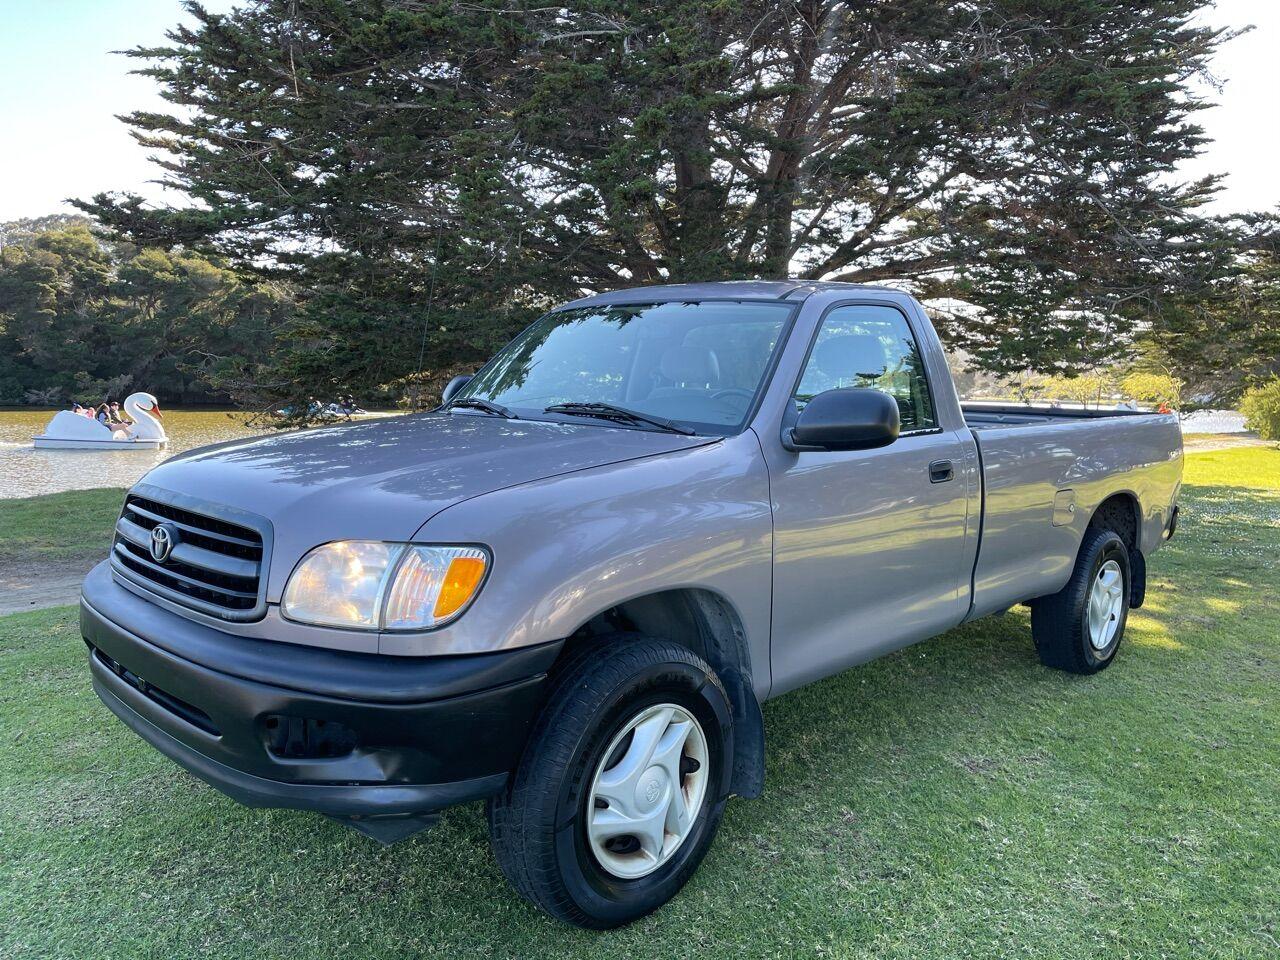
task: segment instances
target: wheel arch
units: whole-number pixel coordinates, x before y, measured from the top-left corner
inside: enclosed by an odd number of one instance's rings
[[[1128,548],[1130,564],[1130,608],[1140,608],[1145,600],[1146,578],[1146,562],[1140,546],[1140,536],[1142,520],[1141,504],[1137,494],[1127,490],[1114,493],[1105,498],[1092,513],[1088,525],[1089,529],[1110,529],[1120,536]]]
[[[754,684],[754,669],[743,623],[732,603],[720,593],[702,588],[674,588],[637,596],[600,611],[586,620],[568,637],[552,671],[571,660],[585,646],[606,642],[610,634],[633,633],[669,640],[691,649],[714,669],[730,698],[735,724],[733,771],[731,792],[749,799],[759,796],[763,789],[764,767],[764,736],[762,715]]]

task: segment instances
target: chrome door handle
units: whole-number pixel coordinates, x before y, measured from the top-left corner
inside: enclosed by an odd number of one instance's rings
[[[937,460],[929,463],[929,477],[931,483],[939,483],[949,481],[954,477],[954,468],[952,460]]]

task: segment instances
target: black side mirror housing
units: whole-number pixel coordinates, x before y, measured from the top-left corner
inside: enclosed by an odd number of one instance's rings
[[[459,375],[451,379],[444,389],[441,396],[441,405],[445,405],[452,399],[471,381],[472,377],[468,375]]]
[[[866,388],[839,388],[817,394],[804,407],[792,428],[783,432],[784,446],[791,450],[857,450],[878,448],[893,443],[898,437],[901,425],[899,409],[895,399],[883,391]]]

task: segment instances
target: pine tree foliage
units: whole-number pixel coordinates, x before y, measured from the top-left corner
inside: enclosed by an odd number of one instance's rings
[[[1158,323],[1168,303],[1222,270],[1233,238],[1197,213],[1216,181],[1181,182],[1169,172],[1203,145],[1191,83],[1226,36],[1195,21],[1206,0],[905,0],[758,2],[754,0],[594,0],[569,7],[502,0],[255,0],[223,17],[189,4],[197,26],[174,29],[166,46],[132,51],[175,109],[131,114],[127,121],[160,161],[164,181],[195,201],[185,209],[150,209],[138,197],[101,195],[81,206],[122,236],[140,243],[207,249],[249,269],[295,281],[304,302],[260,376],[311,391],[329,383],[353,390],[484,356],[547,303],[588,291],[666,280],[788,276],[905,285],[923,296],[962,302],[966,310],[939,314],[945,337],[987,371],[1078,370],[1123,353],[1137,330]]]
[[[1187,383],[1187,392],[1199,406],[1233,406],[1247,389],[1280,376],[1280,215],[1255,213],[1232,225],[1235,233],[1241,237],[1239,254],[1229,269],[1201,288],[1174,297],[1166,306],[1159,323],[1142,337],[1139,344],[1147,361],[1159,367],[1176,370]]]

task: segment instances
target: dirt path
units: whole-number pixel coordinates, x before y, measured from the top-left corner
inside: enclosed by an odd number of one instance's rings
[[[101,557],[95,557],[57,564],[38,561],[30,563],[0,563],[0,616],[21,612],[77,603],[81,584],[85,576]]]
[[[1260,439],[1252,434],[1206,434],[1196,435],[1184,436],[1184,451],[1189,453],[1194,452],[1208,452],[1246,447],[1265,447],[1272,446],[1273,442]]]

